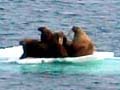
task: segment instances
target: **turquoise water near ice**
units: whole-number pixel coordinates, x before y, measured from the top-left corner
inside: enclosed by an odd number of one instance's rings
[[[77,63],[69,62],[63,62],[65,61],[61,62],[58,61],[54,62],[48,63],[28,64],[19,64],[14,62],[8,63],[1,63],[0,66],[0,70],[2,71],[6,71],[18,73],[44,73],[53,74],[51,73],[56,74],[79,74],[83,73],[87,74],[100,75],[109,75],[120,74],[120,61],[113,59],[109,60],[111,59],[106,60],[108,59],[103,60],[101,59],[102,60],[91,61],[93,60],[89,61]]]
[[[91,61],[83,62],[79,63],[65,62],[55,62],[51,63],[33,64],[26,64],[8,63],[0,63],[0,75],[1,73],[0,80],[0,88],[2,88],[4,90],[16,90],[16,89],[20,90],[24,90],[28,89],[33,90],[33,89],[38,90],[82,90],[119,90],[120,80],[120,76],[119,78],[120,72],[120,62],[117,58],[117,60],[113,59],[115,60],[105,59],[107,60]]]
[[[74,24],[75,25],[83,27],[88,34],[94,42],[98,51],[111,51],[115,53],[115,56],[120,56],[120,43],[119,45],[120,37],[120,8],[120,0],[26,0],[28,1],[22,0],[0,0],[0,48],[18,45],[20,40],[24,38],[34,38],[39,39],[40,33],[36,30],[40,26],[48,26],[53,31],[63,31],[66,35]],[[28,65],[26,64],[22,65],[14,63],[0,63],[0,89],[3,90],[120,90],[120,63],[119,59],[107,59],[109,60],[93,61],[81,63],[64,63],[66,62],[60,63],[38,64],[32,64]],[[69,37],[70,38],[73,36]]]

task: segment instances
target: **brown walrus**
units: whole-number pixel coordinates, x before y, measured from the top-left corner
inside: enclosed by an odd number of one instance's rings
[[[73,26],[72,30],[74,33],[74,37],[72,41],[71,48],[72,52],[72,56],[76,57],[79,56],[83,56],[93,54],[93,53],[95,49],[95,47],[92,41],[88,35],[87,36],[86,32],[84,32],[81,28],[74,26]]]
[[[33,57],[38,58],[47,56],[46,55],[47,49],[47,45],[45,43],[41,43],[40,41],[33,39],[25,39],[21,41],[20,42],[20,46],[21,44],[23,46],[23,50],[24,52],[22,56],[19,58],[21,59],[29,57]]]
[[[67,38],[64,34],[63,32],[63,45],[66,50],[69,57],[71,57],[73,53],[71,49],[72,47],[71,48],[72,41],[67,39]]]
[[[46,27],[39,27],[38,30],[41,31],[41,42],[40,40],[30,39],[25,39],[20,41],[20,45],[24,46],[23,47],[23,50],[24,52],[22,56],[20,58],[22,59],[28,57],[32,57],[39,58],[46,57],[49,55],[47,54],[48,48],[48,43],[50,43],[52,41],[53,37],[53,35],[51,31]]]
[[[67,57],[68,55],[66,50],[64,46],[63,45],[63,40],[64,36],[63,32],[57,32],[53,34],[53,40],[51,44],[50,43],[48,51],[50,56],[51,57]]]

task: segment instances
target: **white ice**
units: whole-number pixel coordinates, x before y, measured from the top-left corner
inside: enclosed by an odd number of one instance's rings
[[[3,60],[7,62],[11,62],[14,61],[20,64],[33,63],[37,63],[48,62],[57,61],[55,60],[60,61],[65,61],[76,62],[80,62],[94,60],[103,60],[105,58],[112,58],[114,57],[114,53],[112,52],[102,52],[98,51],[93,53],[93,55],[89,55],[80,57],[74,57],[70,58],[72,57],[62,58],[31,58],[21,59],[21,60],[19,59],[22,54],[23,54],[23,50],[22,46],[16,46],[12,47],[4,48],[0,49],[0,60],[4,61]]]

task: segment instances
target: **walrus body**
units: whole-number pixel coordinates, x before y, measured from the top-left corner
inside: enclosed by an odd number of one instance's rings
[[[51,42],[53,38],[53,35],[51,31],[46,27],[39,27],[38,30],[39,31],[41,32],[41,40],[29,39],[25,39],[21,41],[20,40],[20,45],[24,46],[23,47],[23,50],[24,52],[22,56],[20,58],[22,59],[28,57],[42,58],[43,57],[49,57],[48,52],[47,54],[48,50],[48,47]]]
[[[47,48],[48,48],[47,44],[43,43],[40,42],[40,41],[32,39],[25,39],[21,41],[20,40],[20,44],[24,47],[23,48],[24,53],[23,54],[20,58],[22,59],[28,57],[35,57],[36,58],[41,57],[45,57],[46,56]]]
[[[83,56],[93,54],[93,53],[95,49],[95,48],[91,39],[90,38],[81,28],[77,27],[73,27],[72,30],[74,33],[74,37],[72,41],[71,48],[72,52],[72,56],[76,56],[74,57],[79,56]]]
[[[48,52],[49,52],[51,58],[52,57],[67,57],[68,55],[66,50],[63,45],[63,33],[61,32],[56,32],[58,33],[54,33],[53,38],[53,42],[50,44]]]

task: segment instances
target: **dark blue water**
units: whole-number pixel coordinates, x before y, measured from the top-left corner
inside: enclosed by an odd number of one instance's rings
[[[74,25],[80,26],[84,28],[86,32],[87,32],[94,42],[98,51],[110,51],[114,52],[116,56],[120,56],[120,43],[119,45],[120,37],[120,1],[118,0],[0,0],[0,47],[6,47],[18,45],[20,40],[24,38],[34,38],[38,39],[40,34],[36,29],[40,26],[48,26],[53,31],[63,31],[66,35],[72,27]],[[107,60],[105,61],[101,61],[81,63],[77,64],[69,63],[60,63],[42,64],[24,65],[20,65],[13,63],[4,64],[6,63],[0,63],[0,89],[3,90],[120,90],[120,60]]]

